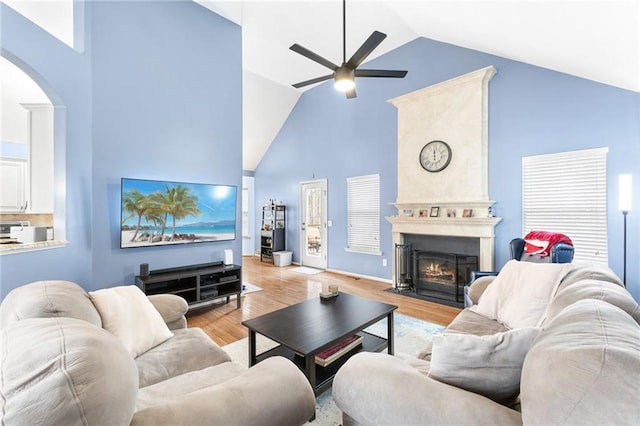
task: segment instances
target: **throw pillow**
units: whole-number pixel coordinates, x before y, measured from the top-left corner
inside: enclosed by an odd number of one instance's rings
[[[120,286],[91,292],[89,294],[101,317],[104,329],[115,335],[134,358],[163,342],[173,336],[160,314],[154,307],[143,292],[137,286]]]
[[[536,327],[541,324],[546,310],[562,278],[572,268],[571,264],[521,262],[516,260],[510,260],[503,268],[495,279],[481,296],[477,304],[470,309],[488,318],[494,319],[506,325],[510,328]]]
[[[507,402],[518,396],[522,367],[525,357],[541,329],[532,327],[511,330],[491,335],[480,336],[469,334],[445,334],[434,336],[429,376],[436,380],[485,396],[499,402]]]

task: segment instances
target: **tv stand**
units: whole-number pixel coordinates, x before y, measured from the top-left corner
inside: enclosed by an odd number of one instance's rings
[[[220,262],[209,263],[183,266],[150,271],[149,276],[144,278],[136,275],[135,279],[136,285],[141,288],[146,295],[163,294],[173,294],[183,297],[189,305],[189,310],[197,309],[211,306],[221,299],[226,299],[226,303],[230,303],[230,296],[236,295],[237,308],[241,308],[241,294],[242,288],[241,267],[237,265],[224,265]]]
[[[203,269],[203,268],[212,267],[223,265],[223,261],[216,261],[218,262],[205,263],[185,266],[173,267],[155,270],[149,272],[150,275],[161,274],[175,272],[186,272],[190,270]]]

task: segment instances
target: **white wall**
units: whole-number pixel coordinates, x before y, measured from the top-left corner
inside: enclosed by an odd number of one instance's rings
[[[50,103],[49,99],[36,83],[21,70],[5,58],[0,56],[0,141],[17,143],[28,144],[28,111],[20,104],[27,103]]]

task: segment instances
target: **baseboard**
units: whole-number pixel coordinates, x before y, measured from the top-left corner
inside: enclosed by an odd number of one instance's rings
[[[393,281],[391,279],[387,279],[371,276],[350,272],[334,269],[326,269],[326,271],[342,275],[358,278],[366,279],[381,282],[388,284],[393,285]],[[300,266],[300,262],[292,262],[292,265]],[[243,257],[253,257],[253,255],[243,255]]]
[[[328,269],[325,271],[352,277],[360,278],[381,282],[386,283],[391,285],[393,282],[392,280],[388,279],[360,274],[333,269]]]

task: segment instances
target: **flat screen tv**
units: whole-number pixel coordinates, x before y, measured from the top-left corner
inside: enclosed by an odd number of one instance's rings
[[[157,246],[231,240],[236,238],[236,219],[237,187],[228,185],[191,183],[121,178],[121,205],[120,244],[121,248]]]

